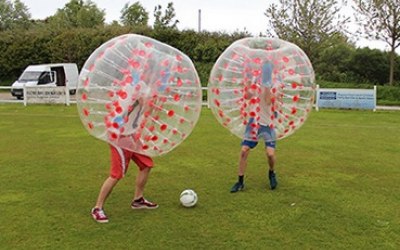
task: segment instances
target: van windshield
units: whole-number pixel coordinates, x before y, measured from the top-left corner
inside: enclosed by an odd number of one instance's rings
[[[43,72],[37,72],[27,71],[23,73],[19,79],[20,82],[37,81],[38,81],[38,80],[40,76]]]

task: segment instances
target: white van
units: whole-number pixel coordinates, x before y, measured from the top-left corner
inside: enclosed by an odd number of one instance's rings
[[[77,86],[79,74],[77,65],[74,63],[58,63],[56,64],[51,64],[31,65],[26,68],[17,81],[12,84],[11,94],[19,99],[23,99],[23,86],[67,86],[69,90],[70,94],[75,94]]]

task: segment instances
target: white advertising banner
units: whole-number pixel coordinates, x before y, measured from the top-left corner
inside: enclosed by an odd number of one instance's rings
[[[372,89],[322,89],[318,88],[316,105],[317,109],[322,108],[332,108],[355,109],[371,109],[375,111],[376,107],[376,86]]]
[[[34,87],[25,87],[24,90],[24,104],[26,105],[29,103],[39,103],[56,104],[60,104],[60,103],[64,104],[69,105],[69,92],[68,88],[64,87],[51,87],[38,86]]]

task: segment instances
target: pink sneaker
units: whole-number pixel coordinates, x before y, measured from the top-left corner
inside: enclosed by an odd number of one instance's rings
[[[158,204],[148,201],[142,197],[140,198],[132,201],[131,206],[132,209],[154,209],[158,208]]]
[[[103,209],[99,208],[94,208],[91,210],[91,214],[93,218],[93,219],[100,223],[106,223],[108,222],[108,218],[105,214]]]

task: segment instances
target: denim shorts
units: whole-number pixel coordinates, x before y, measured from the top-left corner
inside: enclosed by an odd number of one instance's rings
[[[263,140],[265,144],[265,147],[276,148],[276,134],[274,129],[272,129],[268,126],[263,125],[259,124],[259,127],[257,133],[257,141],[249,140],[245,139],[250,137],[250,133],[251,129],[250,125],[252,122],[252,120],[250,120],[246,127],[245,136],[242,142],[241,143],[242,146],[248,146],[249,148],[253,148],[257,146],[259,140]]]

